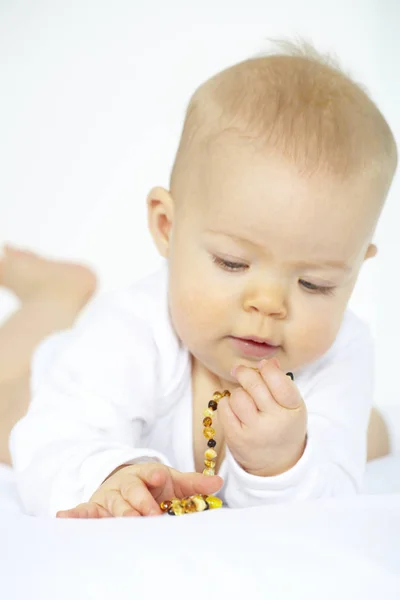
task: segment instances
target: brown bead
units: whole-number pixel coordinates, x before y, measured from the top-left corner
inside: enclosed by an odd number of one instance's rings
[[[208,447],[213,448],[216,446],[216,441],[213,439],[209,439],[207,443]]]
[[[229,395],[231,395],[229,390],[224,390],[223,395],[229,397],[231,396]]]
[[[216,409],[217,411],[218,406],[217,402],[213,400],[210,400],[208,404],[208,408],[215,411]]]
[[[195,503],[191,497],[190,497],[182,500],[182,505],[185,513],[190,513],[197,512],[197,507]]]
[[[172,502],[168,500],[166,501],[161,502],[160,507],[163,512],[167,512],[171,507],[172,506]]]
[[[207,427],[203,429],[203,434],[206,439],[210,439],[213,438],[216,432],[214,431],[216,430],[211,427]]]
[[[205,417],[203,420],[203,425],[206,427],[208,427],[212,425],[212,419],[209,417]]]

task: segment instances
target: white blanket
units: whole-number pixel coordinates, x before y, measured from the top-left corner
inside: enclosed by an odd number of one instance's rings
[[[289,600],[400,600],[400,493],[361,496],[340,500],[325,500],[241,510],[225,509],[181,517],[163,517],[140,519],[67,520],[31,518],[22,514],[12,481],[12,470],[2,467],[0,474],[0,597],[9,600],[138,599],[199,598]],[[390,467],[400,473],[400,457]]]

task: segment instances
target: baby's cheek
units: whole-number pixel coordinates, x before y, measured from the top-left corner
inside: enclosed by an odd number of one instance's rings
[[[289,334],[289,346],[290,353],[296,357],[296,363],[301,363],[305,364],[317,359],[325,353],[330,348],[336,337],[339,326],[334,320],[321,320],[315,319],[307,324],[294,328],[291,334]]]

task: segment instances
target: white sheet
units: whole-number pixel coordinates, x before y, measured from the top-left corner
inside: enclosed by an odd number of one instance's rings
[[[373,599],[400,600],[400,494],[367,495],[341,500],[326,500],[242,510],[224,509],[180,518],[166,516],[150,519],[111,519],[84,521],[34,518],[22,515],[13,484],[11,468],[1,467],[0,473],[0,597],[6,600],[91,600],[159,598],[210,598],[287,600],[368,600]]]
[[[3,599],[51,600],[137,598],[209,598],[291,600],[362,600],[377,599],[394,600],[400,598],[400,496],[362,496],[344,501],[321,501],[242,510],[222,510],[182,517],[163,517],[140,519],[68,520],[42,519],[4,513],[0,517],[0,585],[6,592]]]

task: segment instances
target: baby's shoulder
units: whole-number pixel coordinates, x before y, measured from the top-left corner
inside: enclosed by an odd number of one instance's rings
[[[165,270],[161,268],[155,272],[140,279],[127,286],[109,291],[104,291],[96,295],[81,312],[76,322],[79,327],[84,327],[98,322],[119,324],[129,330],[132,326],[136,327],[138,323],[151,328],[154,320],[159,327],[159,322],[168,317],[167,302],[167,283]]]

